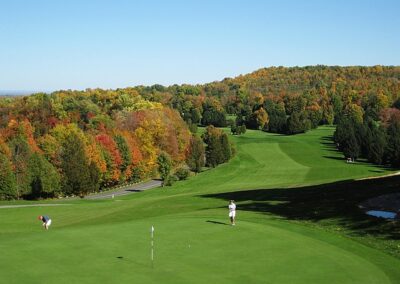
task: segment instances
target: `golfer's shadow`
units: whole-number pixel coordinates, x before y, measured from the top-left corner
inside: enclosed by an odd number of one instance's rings
[[[209,223],[223,225],[230,225],[227,223],[217,221],[209,220],[208,220],[205,222]]]

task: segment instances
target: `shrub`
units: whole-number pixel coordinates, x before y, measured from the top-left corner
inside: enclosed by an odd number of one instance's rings
[[[189,177],[190,173],[191,172],[187,169],[183,168],[179,168],[175,173],[175,176],[180,180],[185,180]]]
[[[177,176],[173,175],[170,175],[166,177],[164,181],[164,185],[167,186],[172,186],[175,182],[179,180]]]

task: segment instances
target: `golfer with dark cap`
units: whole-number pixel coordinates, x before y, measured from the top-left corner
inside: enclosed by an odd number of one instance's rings
[[[42,215],[37,218],[43,222],[43,224],[42,224],[45,229],[48,230],[50,225],[51,225],[52,220],[47,216],[45,216],[47,215],[43,216]]]

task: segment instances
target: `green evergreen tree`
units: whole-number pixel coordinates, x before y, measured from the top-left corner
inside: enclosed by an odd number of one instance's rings
[[[336,129],[334,133],[334,140],[336,143],[340,151],[343,151],[343,146],[345,145],[346,141],[348,138],[348,129],[352,128],[353,127],[351,122],[347,117],[343,117],[339,119],[338,120],[338,121]]]
[[[355,135],[354,130],[355,129],[351,128],[349,129],[348,130],[348,136],[343,146],[343,152],[346,158],[350,158],[353,160],[357,159],[360,153],[360,145],[359,145]]]
[[[172,162],[170,157],[167,153],[163,152],[161,152],[157,159],[158,166],[158,170],[160,174],[160,176],[163,182],[163,187],[165,183],[165,182],[169,176],[171,171],[172,166]]]
[[[14,199],[18,197],[17,193],[15,176],[12,170],[12,168],[11,164],[6,155],[5,155],[0,152],[0,200],[7,200]]]
[[[44,197],[50,197],[55,195],[60,192],[60,178],[59,174],[52,164],[47,161],[44,157],[37,153],[35,153],[30,156],[29,166],[31,170],[31,194],[33,198]]]
[[[201,121],[202,125],[206,126],[211,125],[218,127],[225,127],[226,125],[226,115],[224,111],[223,110],[219,110],[213,106],[211,105],[206,105],[203,112]]]
[[[367,157],[370,162],[378,164],[382,164],[383,162],[384,154],[387,142],[385,132],[381,129],[383,128],[374,127],[371,132],[371,140],[369,142],[368,147],[368,152]]]
[[[271,105],[267,110],[269,117],[268,131],[274,133],[286,133],[287,123],[287,119],[286,115],[285,110],[275,105]]]
[[[131,153],[128,145],[125,140],[121,135],[117,135],[114,140],[115,140],[118,149],[121,155],[123,162],[120,167],[121,171],[125,171],[132,161]]]
[[[220,137],[221,147],[222,155],[222,159],[221,164],[230,160],[232,156],[231,145],[229,142],[228,137],[226,133],[222,133],[222,134]]]
[[[89,192],[93,189],[90,175],[88,162],[85,153],[84,147],[84,143],[77,134],[71,132],[62,143],[61,158],[61,167],[63,175],[63,180],[62,187],[63,191],[67,194],[73,194],[83,196]]]
[[[206,158],[206,165],[209,167],[214,167],[229,160],[232,156],[232,152],[231,145],[229,142],[228,137],[223,131],[212,126],[206,127],[206,132],[202,136],[204,143],[207,145],[205,150]]]
[[[99,168],[92,162],[91,162],[89,166],[90,182],[91,187],[91,191],[96,192],[99,190],[101,178],[101,173]]]
[[[310,129],[311,127],[311,123],[309,119],[307,117],[305,113],[301,112],[293,112],[290,116],[288,120],[288,126],[287,133],[290,134],[294,134],[303,133]]]
[[[399,167],[400,165],[400,122],[394,121],[392,121],[388,127],[387,130],[387,145],[385,153],[386,159],[393,167]]]
[[[223,161],[223,157],[220,140],[218,136],[214,135],[212,135],[207,141],[206,152],[205,150],[206,158],[206,165],[209,167],[215,167]]]
[[[189,153],[188,157],[186,161],[189,167],[193,172],[198,173],[201,171],[202,167],[204,167],[205,155],[205,150],[203,141],[197,136],[192,136],[190,143],[189,152]]]
[[[359,153],[360,156],[367,157],[368,155],[368,136],[367,138],[368,132],[368,127],[366,123],[360,123],[353,121],[350,127],[353,129],[355,137],[360,148]]]
[[[343,152],[343,153],[346,158],[357,159],[360,155],[363,147],[366,147],[366,143],[364,140],[366,139],[367,135],[365,130],[363,124],[357,123],[345,115],[344,117],[340,118],[334,135],[334,140],[337,144],[339,150]]]
[[[12,161],[15,168],[14,172],[15,174],[16,182],[17,198],[21,198],[23,196],[31,194],[31,174],[29,164],[30,157],[32,153],[27,142],[25,137],[22,135],[18,135],[13,139],[11,140],[10,144],[10,149],[12,153]]]

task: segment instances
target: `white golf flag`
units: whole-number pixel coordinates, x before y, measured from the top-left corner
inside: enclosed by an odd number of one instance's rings
[[[152,225],[151,230],[151,232],[154,233],[154,227]]]

